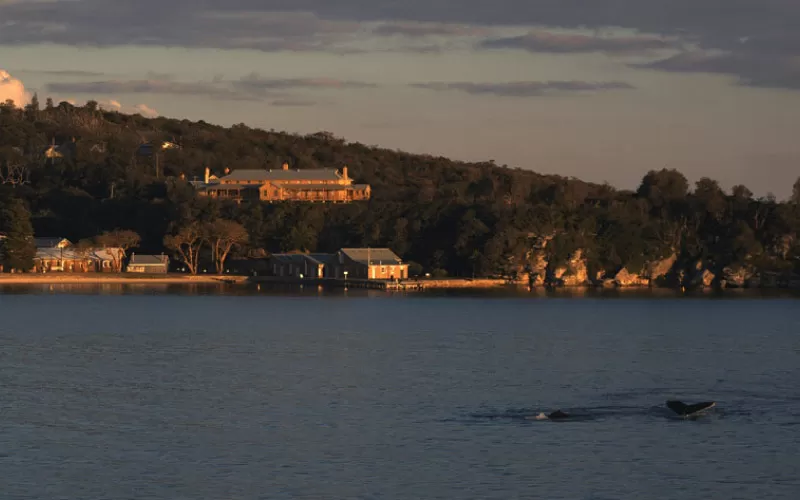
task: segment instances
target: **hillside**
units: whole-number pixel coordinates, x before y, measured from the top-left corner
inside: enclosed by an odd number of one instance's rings
[[[785,277],[798,270],[800,213],[800,182],[792,200],[757,199],[742,185],[725,194],[712,179],[701,179],[691,190],[684,176],[675,170],[652,171],[644,177],[638,192],[620,191],[607,186],[485,163],[466,163],[349,143],[326,132],[303,136],[236,125],[228,129],[201,122],[161,118],[151,119],[100,110],[94,102],[82,107],[48,103],[41,109],[36,101],[21,111],[7,104],[0,107],[0,200],[22,199],[29,211],[36,236],[61,236],[77,241],[114,229],[130,229],[141,235],[140,252],[162,252],[164,238],[195,220],[208,222],[221,218],[238,221],[248,230],[250,244],[238,251],[241,256],[293,250],[332,251],[344,246],[387,246],[428,272],[461,276],[486,275],[512,276],[531,271],[556,283],[618,277],[621,270],[638,277],[652,272],[655,263],[666,269],[657,278],[691,280],[713,275],[715,279],[774,273]],[[205,166],[218,175],[228,169],[278,168],[286,161],[294,168],[347,168],[354,180],[372,185],[371,201],[344,205],[228,203],[197,197],[186,180],[202,177]],[[165,141],[179,145],[155,156],[140,154],[142,143],[160,144]]]

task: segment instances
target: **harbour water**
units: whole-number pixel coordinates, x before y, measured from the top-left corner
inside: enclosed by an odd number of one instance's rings
[[[709,499],[800,499],[800,301],[794,298],[733,295],[701,297],[601,295],[578,298],[536,294],[398,295],[363,290],[355,293],[220,293],[221,289],[41,287],[0,288],[0,494],[1,498],[140,499],[537,499]],[[717,408],[698,420],[677,419],[663,406],[666,399],[717,400]],[[525,417],[560,408],[580,418],[560,422],[531,420]]]

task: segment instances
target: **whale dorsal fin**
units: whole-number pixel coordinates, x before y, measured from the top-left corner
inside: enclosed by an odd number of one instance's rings
[[[666,401],[666,406],[676,413],[683,416],[690,415],[715,406],[715,402],[702,402],[688,405],[680,401],[674,400]]]

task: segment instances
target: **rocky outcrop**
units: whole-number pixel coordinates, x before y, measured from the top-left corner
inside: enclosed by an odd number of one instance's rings
[[[644,268],[641,273],[633,273],[627,268],[623,268],[610,278],[603,279],[604,287],[609,279],[617,286],[624,287],[633,287],[650,286],[666,278],[672,271],[678,256],[674,253],[667,258],[650,262]]]
[[[586,260],[583,256],[583,250],[577,249],[565,266],[559,267],[553,270],[552,277],[555,281],[564,286],[581,286],[589,284],[589,277]]]
[[[664,259],[648,263],[647,268],[647,277],[651,282],[665,278],[670,274],[677,260],[677,253],[672,253],[671,255]]]
[[[714,286],[717,282],[717,276],[705,266],[701,260],[698,260],[693,267],[695,267],[687,272],[680,271],[680,282],[682,287],[690,289],[693,288],[708,288]]]
[[[547,279],[548,267],[549,264],[546,255],[546,249],[547,245],[554,235],[537,236],[534,234],[528,234],[529,239],[533,241],[531,248],[527,256],[529,264],[529,286],[540,286],[544,285]]]
[[[532,254],[531,262],[530,281],[532,285],[540,286],[544,284],[547,274],[548,262],[545,255],[544,250],[538,250]]]
[[[735,268],[727,267],[723,269],[722,278],[725,283],[725,287],[732,288],[740,288],[752,286],[756,280],[755,274],[746,267],[742,266]]]
[[[623,268],[615,275],[613,280],[617,285],[622,287],[637,286],[648,286],[650,282],[649,278],[643,277],[639,275],[630,273],[626,268]]]

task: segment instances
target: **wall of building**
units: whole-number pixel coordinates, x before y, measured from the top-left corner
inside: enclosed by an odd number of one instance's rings
[[[104,272],[108,273],[113,272],[112,263],[107,261],[64,259],[62,266],[62,261],[58,259],[34,259],[34,265],[33,272],[66,272],[87,273]]]
[[[126,271],[130,273],[157,274],[166,274],[168,271],[168,266],[165,264],[142,265],[142,264],[127,265]]]

